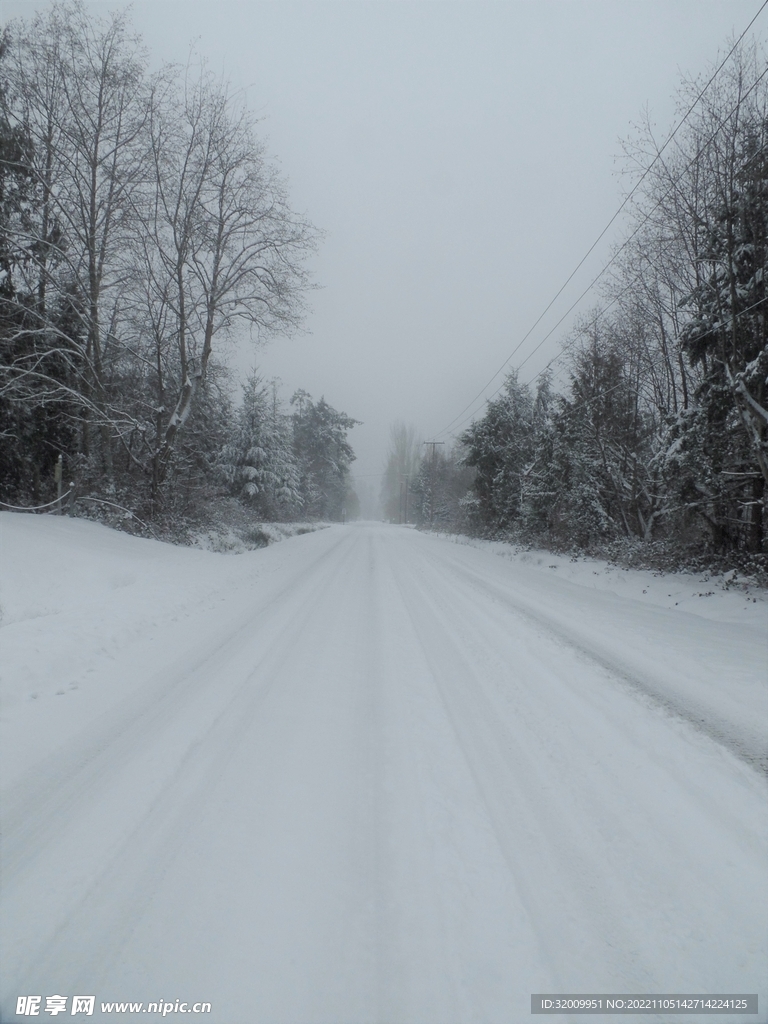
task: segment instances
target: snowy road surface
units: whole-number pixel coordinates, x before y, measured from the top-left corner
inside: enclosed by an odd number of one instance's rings
[[[5,515],[3,560],[23,597],[3,591],[2,674],[8,696],[3,715],[2,1022],[15,1020],[16,996],[96,995],[95,1020],[150,1020],[155,1016],[100,1011],[104,1001],[210,1001],[212,1024],[411,1024],[529,1021],[531,993],[759,993],[763,1022],[768,1001],[764,621],[737,594],[717,612],[668,606],[492,553],[401,528],[370,525],[335,527],[238,557],[182,550],[119,535],[88,523]],[[664,1015],[639,1020],[708,1020]]]

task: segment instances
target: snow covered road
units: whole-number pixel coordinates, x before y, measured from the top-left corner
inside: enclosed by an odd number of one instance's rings
[[[372,525],[335,527],[239,557],[184,551],[116,535],[90,524],[4,516],[4,564],[22,580],[25,544],[58,551],[71,599],[1,596],[7,613],[0,635],[7,703],[3,715],[2,1021],[14,1021],[17,995],[96,994],[96,1021],[103,1001],[208,1001],[213,1024],[411,1024],[528,1021],[532,992],[758,992],[763,1020],[768,999],[768,818],[765,781],[766,663],[764,622],[733,593],[720,614],[670,608],[407,529]],[[45,693],[46,636],[56,643],[55,690]],[[92,575],[78,591],[75,566]]]

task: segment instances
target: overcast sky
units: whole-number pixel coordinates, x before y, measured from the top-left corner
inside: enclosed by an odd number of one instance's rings
[[[358,458],[355,475],[378,486],[392,421],[414,422],[425,439],[435,436],[473,399],[535,321],[616,210],[627,182],[620,174],[620,142],[647,106],[662,137],[675,121],[675,94],[681,75],[702,73],[756,14],[762,0],[547,0],[449,3],[382,0],[342,2],[233,2],[155,0],[133,3],[133,20],[156,61],[185,61],[191,42],[238,87],[245,87],[268,143],[289,181],[292,203],[327,234],[313,265],[316,283],[305,337],[275,340],[265,350],[237,356],[242,373],[255,362],[266,376],[280,376],[286,398],[299,386],[364,422],[351,435]],[[617,224],[514,359],[523,360],[598,271],[622,230]],[[567,333],[565,324],[521,369],[521,379],[530,379],[554,354]],[[30,14],[44,3],[0,1],[3,18]],[[768,10],[755,25],[764,39]],[[95,3],[100,11],[120,4]]]

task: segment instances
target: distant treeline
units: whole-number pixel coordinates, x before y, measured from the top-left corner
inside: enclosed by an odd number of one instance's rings
[[[653,543],[691,556],[703,551],[766,553],[765,493],[768,476],[768,335],[766,289],[768,254],[768,86],[766,53],[755,45],[738,47],[661,156],[650,124],[640,129],[624,149],[637,174],[651,167],[633,197],[627,239],[615,256],[601,307],[583,319],[568,341],[561,359],[568,385],[558,394],[549,368],[528,387],[512,372],[483,415],[464,431],[452,453],[437,448],[423,458],[412,478],[411,514],[419,520],[490,535],[502,533],[568,548],[593,549],[611,542]],[[704,83],[690,81],[680,92],[680,109],[687,110]]]
[[[234,336],[259,340],[293,331],[302,321],[306,258],[314,249],[318,232],[290,209],[284,184],[255,133],[250,113],[200,63],[148,73],[146,53],[122,12],[100,20],[77,1],[56,3],[30,21],[10,22],[0,39],[0,500],[15,505],[42,504],[56,498],[55,468],[60,455],[65,489],[116,506],[149,520],[179,519],[214,495],[231,491],[266,516],[340,516],[352,452],[345,438],[353,420],[301,392],[290,416],[282,411],[273,389],[251,379],[241,409],[232,406],[233,383],[221,359],[222,343]]]

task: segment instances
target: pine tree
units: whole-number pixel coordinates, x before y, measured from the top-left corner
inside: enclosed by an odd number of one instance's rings
[[[728,200],[715,210],[702,259],[708,271],[686,301],[694,312],[680,340],[692,364],[699,367],[703,376],[696,393],[696,411],[680,420],[672,441],[681,441],[668,453],[668,465],[686,469],[687,498],[698,502],[711,527],[715,546],[742,546],[761,552],[765,535],[764,499],[768,470],[768,405],[765,382],[768,377],[768,302],[765,277],[768,272],[768,125],[747,124],[738,140],[737,170]]]
[[[341,520],[348,488],[349,468],[355,456],[346,434],[359,422],[332,407],[322,397],[316,404],[306,392],[298,390],[290,400],[295,409],[292,419],[294,452],[300,469],[301,491],[306,513],[313,518]]]
[[[248,379],[244,392],[242,404],[237,414],[234,435],[222,452],[220,462],[222,473],[233,495],[240,498],[266,520],[290,519],[300,512],[303,504],[300,488],[299,468],[293,448],[291,420],[282,410],[277,394],[277,381],[266,382],[255,373]]]
[[[509,529],[518,523],[521,515],[524,473],[533,456],[533,404],[529,389],[518,381],[516,371],[507,376],[500,398],[489,401],[485,416],[464,432],[460,440],[466,452],[465,459],[467,465],[476,469],[474,485],[478,500],[478,515],[485,528],[491,531]]]

